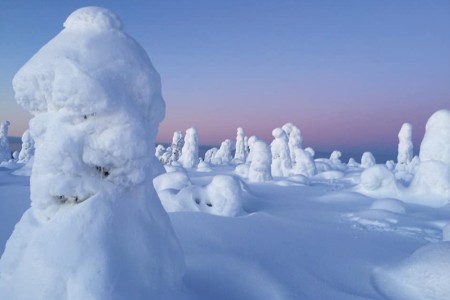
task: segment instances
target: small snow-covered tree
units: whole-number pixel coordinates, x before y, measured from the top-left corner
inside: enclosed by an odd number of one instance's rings
[[[404,123],[401,128],[398,134],[399,141],[398,148],[398,153],[397,160],[398,164],[406,164],[410,163],[413,157],[413,153],[412,132],[412,125],[408,123]]]
[[[291,159],[292,165],[294,165],[296,160],[295,157],[295,149],[300,148],[302,148],[303,137],[299,128],[291,123],[286,123],[282,128],[288,138],[288,142]]]
[[[292,174],[295,175],[302,175],[308,177],[313,176],[317,174],[317,169],[314,161],[310,153],[300,148],[295,148],[295,152],[296,161],[292,170]]]
[[[10,123],[9,121],[4,121],[0,123],[0,162],[10,160],[11,158],[11,154],[10,147],[8,139],[8,131]]]
[[[218,150],[218,148],[216,147],[212,147],[214,148],[209,149],[205,152],[205,156],[204,161],[206,163],[211,163],[212,159],[215,155]]]
[[[173,137],[171,147],[171,155],[168,164],[170,164],[173,162],[177,162],[179,159],[182,152],[183,142],[183,136],[181,131],[175,131],[173,135]]]
[[[361,161],[361,167],[365,169],[373,166],[377,163],[376,162],[375,158],[371,152],[365,152],[362,154]]]
[[[258,139],[255,137],[251,144],[251,151],[252,157],[249,169],[248,176],[249,181],[254,182],[262,182],[272,180],[271,170],[271,166],[272,160],[270,147],[263,141]]]
[[[285,132],[280,128],[275,128],[272,132],[274,139],[271,144],[272,163],[271,167],[271,171],[273,176],[289,176],[290,171],[292,167],[291,158],[289,151],[288,140]]]
[[[342,153],[340,151],[336,150],[332,152],[329,159],[332,163],[337,164],[341,164],[341,160],[340,159],[342,155]]]
[[[198,133],[196,128],[188,128],[186,132],[184,140],[184,145],[181,152],[181,156],[179,160],[181,164],[184,168],[192,168],[197,166],[199,161],[199,157],[198,152],[199,151],[198,144]]]
[[[159,144],[158,144],[155,149],[155,155],[157,158],[157,159],[161,161],[161,159],[163,155],[166,151],[165,147],[163,145]]]
[[[213,157],[211,159],[211,163],[215,165],[227,165],[231,163],[232,157],[232,153],[231,155],[233,144],[232,140],[226,139],[227,140],[223,141],[220,147]]]
[[[248,150],[248,154],[246,159],[246,163],[250,163],[252,159],[253,154],[252,153],[252,147],[253,143],[257,140],[257,138],[256,136],[252,136],[247,140]]]
[[[18,157],[18,161],[22,163],[25,163],[29,161],[34,155],[34,150],[35,152],[34,145],[34,141],[30,133],[30,132],[29,128],[23,133],[22,138],[22,145],[21,150]]]
[[[246,157],[247,155],[245,147],[245,136],[244,131],[240,126],[238,129],[237,127],[236,145],[236,149],[235,153],[234,160],[236,163],[242,163],[246,161]]]

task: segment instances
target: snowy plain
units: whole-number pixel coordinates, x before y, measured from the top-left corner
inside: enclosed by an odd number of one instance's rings
[[[449,281],[439,276],[449,276],[449,242],[442,242],[442,229],[450,219],[450,208],[436,208],[402,203],[405,212],[389,210],[389,204],[376,207],[377,199],[351,191],[353,174],[343,178],[335,180],[314,180],[307,185],[281,178],[265,183],[246,183],[242,198],[245,214],[234,217],[225,217],[199,212],[178,212],[168,213],[185,255],[186,267],[183,292],[175,297],[181,299],[408,299],[447,299],[438,296],[429,298],[413,291],[413,287],[393,291],[385,289],[386,284],[375,279],[376,272],[383,272],[405,260],[421,247],[430,244],[443,244],[446,248],[446,256],[439,256],[439,264],[444,266],[444,274],[435,274],[434,281]],[[29,207],[29,177],[12,175],[13,170],[3,167],[0,170],[0,221],[0,239],[1,251],[20,217]],[[216,174],[233,174],[233,167],[216,167],[210,172],[187,171],[193,185],[206,185]],[[447,282],[444,291],[450,291]]]

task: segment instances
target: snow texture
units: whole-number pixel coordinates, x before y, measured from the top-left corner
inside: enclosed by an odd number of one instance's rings
[[[0,125],[0,162],[7,161],[11,159],[11,152],[9,143],[8,138],[8,131],[10,123],[9,121],[2,121]]]
[[[196,128],[188,128],[186,132],[184,140],[184,145],[181,152],[182,153],[179,160],[181,164],[184,168],[195,168],[198,164],[199,158],[198,133]]]
[[[144,299],[156,297],[175,289],[180,285],[184,270],[184,257],[168,218],[151,183],[154,176],[160,173],[162,168],[154,155],[154,142],[159,124],[164,117],[165,105],[161,95],[160,78],[143,49],[123,31],[120,19],[110,11],[96,7],[86,7],[73,12],[64,24],[64,29],[29,60],[14,77],[13,85],[17,102],[34,115],[30,123],[30,131],[35,141],[36,148],[31,178],[31,208],[26,211],[12,233],[0,262],[0,295],[5,299]]]

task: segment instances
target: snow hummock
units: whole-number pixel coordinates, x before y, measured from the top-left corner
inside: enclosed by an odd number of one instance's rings
[[[164,117],[165,105],[161,95],[160,78],[143,48],[123,31],[118,17],[106,9],[94,7],[78,9],[69,16],[62,31],[38,52],[18,71],[13,81],[17,102],[34,115],[30,123],[30,131],[36,146],[30,186],[31,207],[23,215],[7,243],[0,264],[0,293],[4,299],[143,299],[159,297],[180,285],[184,270],[184,257],[169,220],[151,183],[153,177],[161,171],[161,166],[154,155],[154,142],[159,124]]]
[[[9,143],[8,138],[8,131],[10,123],[9,121],[4,121],[0,123],[0,162],[7,161],[11,159],[11,152]]]
[[[362,155],[361,161],[361,165],[360,166],[365,169],[366,169],[375,165],[376,163],[376,162],[375,158],[371,152],[364,152]]]

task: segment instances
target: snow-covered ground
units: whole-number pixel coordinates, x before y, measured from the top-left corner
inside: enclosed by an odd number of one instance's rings
[[[390,270],[410,257],[416,250],[426,245],[437,245],[442,247],[447,256],[439,255],[439,266],[434,277],[432,273],[426,276],[435,282],[440,280],[441,291],[449,291],[449,242],[442,242],[442,230],[450,218],[449,207],[433,208],[389,200],[382,201],[362,195],[352,191],[355,173],[349,173],[341,179],[314,179],[307,185],[297,183],[293,180],[279,178],[265,183],[245,183],[242,188],[243,214],[233,217],[218,216],[202,212],[178,212],[168,213],[185,255],[186,267],[183,290],[173,298],[182,299],[384,299],[446,299],[439,296],[426,298],[414,292],[415,286],[393,287],[395,280],[389,280]],[[0,171],[0,239],[1,251],[19,218],[30,205],[29,196],[29,177],[12,175],[12,170],[2,167]],[[223,174],[234,176],[233,167],[212,167],[212,172],[200,172],[194,169],[188,170],[188,176],[193,186],[206,186],[216,175]],[[431,265],[430,257],[418,257],[419,262]],[[408,292],[419,297],[414,298]]]

